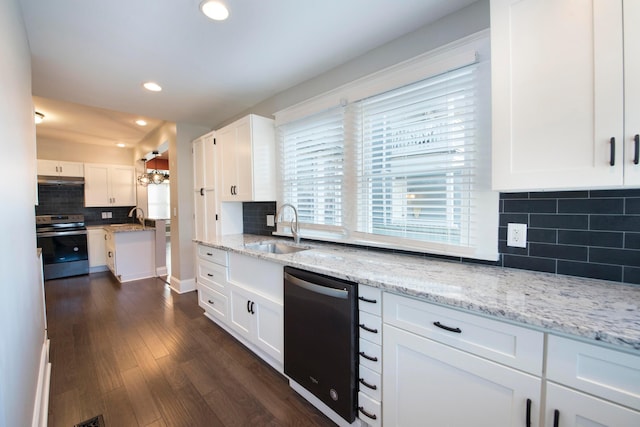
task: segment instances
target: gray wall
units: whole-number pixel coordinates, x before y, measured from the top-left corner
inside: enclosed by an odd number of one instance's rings
[[[480,0],[433,23],[372,50],[361,56],[301,84],[284,91],[229,119],[214,127],[216,129],[250,113],[270,117],[276,112],[360,78],[367,75],[399,63],[469,35],[488,28],[490,24],[489,13],[489,0]]]
[[[34,207],[36,194],[36,154],[35,131],[31,93],[31,67],[29,46],[18,0],[0,1],[0,110],[0,142],[3,159],[5,182],[2,188],[2,214],[0,218],[0,269],[2,276],[0,283],[0,389],[0,426],[31,426],[41,354],[45,336],[44,303],[36,252]]]

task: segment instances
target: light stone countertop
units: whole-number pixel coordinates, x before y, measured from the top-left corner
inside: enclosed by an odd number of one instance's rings
[[[252,235],[220,236],[215,242],[196,242],[212,247],[252,256],[283,264],[372,286],[391,292],[474,312],[552,332],[574,336],[612,345],[640,355],[640,286],[583,278],[435,259],[426,257],[391,253],[302,240],[301,245],[312,249],[290,254],[270,254],[245,248],[245,244],[267,241],[282,241],[293,243],[291,239]]]
[[[123,232],[130,232],[147,231],[151,231],[155,230],[155,227],[149,226],[144,227],[140,224],[128,223],[121,224],[107,224],[100,226],[110,232],[116,232],[114,233]]]

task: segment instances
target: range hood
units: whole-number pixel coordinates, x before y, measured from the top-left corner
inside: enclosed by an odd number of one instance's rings
[[[42,175],[38,175],[38,184],[46,184],[69,185],[84,185],[84,177],[74,177],[58,176]]]

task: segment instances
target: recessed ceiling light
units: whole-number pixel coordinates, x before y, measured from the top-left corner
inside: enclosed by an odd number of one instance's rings
[[[162,87],[156,83],[154,82],[147,82],[143,84],[143,87],[149,91],[158,92],[162,90]]]
[[[35,112],[34,114],[34,118],[35,124],[39,124],[43,122],[44,120],[44,114],[43,114],[39,112]]]
[[[200,8],[203,13],[208,17],[213,20],[220,21],[226,20],[229,16],[229,12],[226,6],[221,1],[211,0],[205,0],[200,4]]]
[[[147,124],[147,122],[145,120],[139,119],[135,121],[136,124],[140,126],[146,126]]]
[[[126,144],[122,143],[119,143],[115,145],[117,145],[117,146],[122,148],[126,147]]]

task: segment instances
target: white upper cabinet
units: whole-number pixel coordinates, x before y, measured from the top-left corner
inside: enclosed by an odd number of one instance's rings
[[[275,167],[275,132],[273,120],[254,115],[249,115],[217,131],[216,138],[221,151],[221,169],[219,191],[221,201],[270,201],[275,200],[276,192]]]
[[[37,159],[37,169],[38,175],[53,176],[78,177],[84,177],[84,164],[77,162],[70,162],[54,160],[49,160]]]
[[[133,206],[136,204],[135,189],[135,170],[132,166],[97,164],[85,164],[85,207]]]
[[[625,185],[637,185],[640,181],[639,167],[633,164],[634,148],[633,136],[640,132],[638,76],[640,48],[636,26],[626,25],[623,35],[623,21],[640,20],[638,1],[625,1],[619,0],[491,0],[493,152],[493,189],[506,191],[589,188],[613,188]]]
[[[640,2],[636,0],[629,1],[625,0],[623,4],[624,10],[624,35],[625,95],[625,133],[624,148],[625,152],[624,181],[626,185],[640,186],[640,26],[637,22],[640,18]]]

